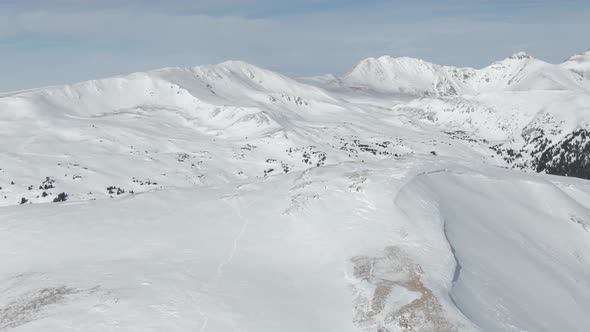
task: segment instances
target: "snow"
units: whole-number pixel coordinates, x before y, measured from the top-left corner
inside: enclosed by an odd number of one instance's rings
[[[424,92],[435,93],[437,87],[433,86],[433,82],[444,82],[450,78],[447,72],[450,69],[429,63],[419,59],[405,57],[401,58],[394,58],[387,56],[376,58],[370,58],[362,61],[348,74],[343,79],[346,84],[365,86],[376,90],[387,91],[392,91],[418,94]]]
[[[456,254],[460,269],[451,294],[456,304],[466,316],[485,331],[510,331],[514,326],[521,330],[531,331],[582,330],[580,323],[586,319],[586,310],[590,305],[590,298],[584,288],[589,287],[590,276],[584,266],[589,252],[587,222],[581,225],[575,220],[588,220],[588,210],[546,180],[516,178],[508,180],[512,175],[500,178],[461,173],[448,176],[437,174],[421,178],[419,182],[436,193],[440,211],[439,215],[445,224],[447,237]],[[571,308],[566,315],[555,308]]]
[[[442,96],[469,95],[489,92],[512,91],[549,90],[581,90],[587,93],[588,87],[587,82],[581,82],[578,74],[572,72],[572,70],[584,71],[583,67],[584,63],[589,63],[582,54],[561,65],[553,65],[540,60],[524,52],[518,52],[503,60],[494,63],[482,69],[464,68],[437,65],[418,59],[404,57],[396,58],[385,56],[378,58],[370,58],[362,61],[354,67],[352,71],[345,75],[342,80],[346,85],[362,87],[379,91],[396,92]]]
[[[590,184],[585,180],[507,169],[509,165],[490,148],[496,144],[528,148],[524,133],[538,131],[556,142],[578,128],[588,128],[590,100],[585,82],[564,64],[553,65],[520,53],[482,69],[454,68],[409,58],[380,57],[364,60],[343,78],[331,75],[296,80],[240,61],[189,68],[169,68],[99,80],[0,95],[0,253],[0,331],[559,331],[586,331],[590,301]],[[62,192],[68,194],[66,202],[52,202]]]
[[[578,74],[585,80],[590,80],[590,50],[586,51],[586,52],[572,56],[570,59],[561,64],[561,66]]]

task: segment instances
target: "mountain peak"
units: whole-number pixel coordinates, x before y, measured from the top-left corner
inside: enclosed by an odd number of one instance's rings
[[[508,59],[519,60],[533,59],[535,58],[531,55],[523,51],[519,51],[521,52],[517,52],[511,55]]]
[[[578,53],[569,58],[567,61],[584,61],[589,59],[590,57],[590,49],[584,52]]]
[[[238,60],[228,60],[215,65],[216,67],[235,68],[247,68],[249,69],[253,68],[260,69],[260,68],[254,65],[244,61]]]
[[[251,72],[255,72],[266,71],[266,70],[244,61],[236,60],[230,60],[219,63],[207,65],[202,65],[193,68],[199,70],[206,70],[235,72],[242,72],[246,71]]]
[[[441,85],[449,85],[446,79],[447,74],[444,67],[420,59],[409,57],[394,57],[385,55],[377,58],[368,58],[361,61],[349,72],[342,79],[344,83],[357,87],[371,88],[383,92],[389,92],[415,94],[438,94],[437,84]]]
[[[590,49],[588,51],[573,55],[573,56],[560,65],[563,67],[580,75],[585,78],[590,79]]]
[[[376,60],[383,63],[401,63],[422,64],[429,63],[423,59],[406,56],[396,57],[394,57],[389,55],[385,55],[378,58]]]
[[[348,76],[356,74],[375,74],[376,71],[380,74],[387,72],[392,74],[399,71],[416,70],[422,70],[418,68],[430,67],[435,66],[421,59],[409,57],[395,57],[386,55],[376,58],[372,57],[362,60],[349,72]]]

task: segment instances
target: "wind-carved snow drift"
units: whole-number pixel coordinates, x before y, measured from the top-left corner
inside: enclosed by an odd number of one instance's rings
[[[550,64],[525,53],[518,53],[481,69],[441,66],[417,59],[384,57],[363,60],[345,75],[295,79],[239,61],[191,68],[170,68],[69,85],[0,94],[0,251],[4,254],[0,271],[0,331],[126,330],[185,331],[585,331],[590,324],[585,308],[590,308],[590,187],[586,180],[552,176],[545,173],[590,179],[590,60],[585,52],[559,64]]]

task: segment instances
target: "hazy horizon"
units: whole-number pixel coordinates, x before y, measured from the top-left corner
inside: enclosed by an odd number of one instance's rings
[[[361,3],[343,0],[295,0],[285,4],[266,0],[224,1],[200,1],[196,4],[186,0],[162,1],[128,1],[122,4],[116,1],[29,0],[21,1],[7,0],[0,5],[0,69],[6,79],[0,80],[0,91],[11,91],[74,82],[171,66],[192,66],[222,62],[228,60],[240,60],[293,76],[306,76],[345,72],[363,58],[385,55],[414,57],[445,65],[481,67],[519,51],[525,51],[548,62],[558,63],[590,47],[586,34],[590,29],[590,4],[582,1],[555,1],[535,0],[517,1],[455,0],[442,3],[431,0],[415,1],[393,1],[371,0]]]

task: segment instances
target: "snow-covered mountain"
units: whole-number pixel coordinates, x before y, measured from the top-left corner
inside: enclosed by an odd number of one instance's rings
[[[0,94],[0,251],[5,254],[0,269],[0,331],[130,331],[585,331],[590,322],[586,313],[590,303],[590,184],[585,180],[544,174],[548,173],[590,179],[590,83],[588,54],[578,55],[561,64],[549,64],[522,52],[481,69],[446,67],[416,59],[384,57],[363,60],[345,75],[295,79],[239,61],[189,68],[170,68],[63,86]]]
[[[590,50],[586,51],[586,52],[572,56],[571,58],[562,64],[562,67],[566,68],[578,74],[586,79],[590,79]]]
[[[363,60],[342,78],[318,80],[327,88],[336,87],[352,90],[377,91],[386,94],[408,94],[416,96],[409,102],[399,103],[392,108],[414,114],[438,127],[450,131],[463,131],[473,138],[478,138],[493,142],[492,147],[511,167],[544,171],[555,174],[590,178],[590,166],[586,158],[589,147],[587,139],[590,110],[590,78],[586,71],[590,61],[587,54],[576,55],[566,62],[556,65],[547,63],[523,52],[519,52],[503,60],[481,69],[448,67],[432,64],[419,59],[385,57]],[[576,138],[580,137],[578,147],[564,151],[558,147]]]
[[[400,58],[395,58],[387,56],[363,60],[341,79],[346,86],[372,89],[378,91],[406,93],[419,95],[452,96],[468,94],[479,94],[488,92],[546,90],[556,91],[569,90],[587,92],[589,87],[587,80],[583,79],[590,64],[587,54],[575,56],[565,63],[558,65],[549,64],[523,52],[519,52],[503,60],[479,70],[471,68],[459,68],[437,65],[418,59],[404,57]]]

